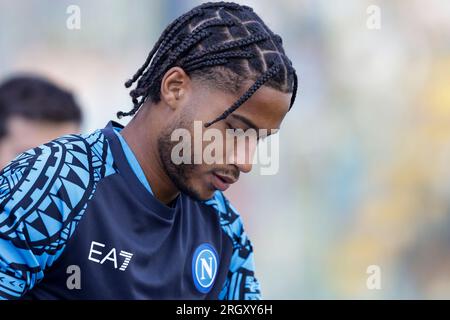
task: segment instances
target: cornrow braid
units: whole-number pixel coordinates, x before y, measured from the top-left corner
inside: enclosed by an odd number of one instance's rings
[[[198,37],[197,33],[198,34],[207,36],[211,33],[202,32],[201,34],[200,32],[209,27],[216,26],[230,26],[235,23],[231,21],[210,20],[206,22],[199,28],[195,29],[185,41],[188,40],[188,41],[193,39],[194,38]],[[162,56],[166,53],[176,44],[180,42],[180,38],[174,38],[165,48],[164,46],[157,58],[155,58],[155,63],[153,64],[153,68],[149,69],[148,75],[152,75],[152,73],[153,69],[157,66],[157,63]],[[179,49],[178,47],[176,51],[180,52],[180,47]],[[170,65],[170,64],[169,60],[166,64]],[[175,56],[176,55],[172,54],[171,57]],[[202,40],[203,39],[199,39],[198,41]]]
[[[228,51],[230,52],[226,52],[208,55],[207,59],[215,59],[234,58],[250,58],[254,56],[255,55],[250,52],[244,51]],[[188,68],[198,63],[204,62],[204,60],[202,59],[196,58],[194,59],[188,59],[180,61],[180,64],[183,64],[185,68]]]
[[[203,77],[233,93],[237,93],[236,81],[232,81],[230,77],[242,79],[257,79],[247,91],[231,106],[217,118],[205,124],[205,128],[226,118],[250,98],[261,86],[266,85],[286,93],[292,93],[289,110],[295,102],[298,83],[297,75],[292,63],[285,53],[282,44],[282,38],[270,30],[259,16],[249,7],[230,2],[209,2],[198,6],[174,20],[162,33],[143,64],[124,85],[128,88],[135,84],[135,88],[130,91],[133,107],[129,112],[117,112],[118,117],[133,116],[148,99],[155,103],[160,102],[160,87],[163,76],[169,69],[176,66],[180,67],[191,77]]]
[[[184,25],[187,22],[194,16],[202,13],[201,9],[195,9],[178,18],[174,21],[164,30],[162,34],[153,48],[150,52],[144,64],[136,73],[132,78],[125,83],[125,85],[128,89],[141,75],[148,66],[154,55],[160,47],[165,47],[166,43],[171,39],[174,33],[178,31],[180,27]]]
[[[209,54],[217,52],[224,51],[229,49],[233,49],[237,47],[241,47],[246,46],[250,44],[269,39],[269,35],[253,35],[242,39],[231,41],[225,44],[212,45],[207,49],[191,55],[185,58],[186,61],[194,59],[198,59],[204,57]]]
[[[293,73],[293,88],[292,93],[289,110],[290,110],[295,102],[295,99],[297,94],[298,84],[298,80],[296,70],[293,68],[292,67]]]

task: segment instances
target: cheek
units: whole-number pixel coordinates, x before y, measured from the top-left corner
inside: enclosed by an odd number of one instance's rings
[[[226,110],[234,101],[234,97],[226,99],[223,97],[223,93],[219,91],[201,90],[203,91],[196,92],[193,96],[196,98],[193,98],[187,103],[183,107],[180,111],[183,118],[193,120],[200,121],[204,124],[214,120]]]
[[[196,165],[190,166],[189,174],[189,178],[193,180],[200,180],[204,178],[208,171],[209,167],[208,165],[200,164],[201,165]]]
[[[190,167],[192,168],[189,168],[186,176],[187,182],[191,187],[197,188],[202,187],[208,184],[208,178],[211,168],[209,165],[205,165],[201,164],[203,165],[195,165]]]

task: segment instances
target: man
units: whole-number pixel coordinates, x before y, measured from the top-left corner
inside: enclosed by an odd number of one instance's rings
[[[1,203],[0,226],[0,296],[9,300],[22,297],[46,299],[261,299],[260,286],[255,276],[252,244],[244,231],[241,218],[221,192],[238,180],[240,172],[250,172],[252,163],[237,161],[236,152],[226,152],[228,158],[213,164],[173,161],[177,144],[171,137],[176,130],[192,133],[195,122],[200,121],[205,128],[223,133],[228,129],[277,129],[295,100],[297,81],[295,72],[282,47],[282,42],[249,7],[220,2],[200,5],[178,18],[165,29],[144,63],[126,86],[136,85],[130,94],[135,107],[128,113],[120,112],[117,116],[135,115],[126,128],[112,121],[105,128],[83,136],[72,135],[59,139],[23,154],[2,172],[0,184]],[[245,150],[245,159],[250,159],[252,150],[241,142],[235,150]],[[189,161],[197,155],[198,151],[187,157]],[[184,158],[188,152],[185,148],[181,153]]]
[[[21,153],[63,135],[79,132],[81,121],[81,111],[71,93],[57,86],[42,78],[29,75],[24,75],[11,78],[0,85],[0,169]]]

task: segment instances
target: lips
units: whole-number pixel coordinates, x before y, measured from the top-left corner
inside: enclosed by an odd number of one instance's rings
[[[213,173],[212,175],[213,177],[212,182],[215,188],[221,191],[224,191],[229,188],[229,186],[237,181],[238,180],[234,178],[229,176],[216,173]]]
[[[215,173],[216,177],[217,176],[226,182],[226,183],[231,184],[235,183],[238,180],[234,178],[226,175]]]

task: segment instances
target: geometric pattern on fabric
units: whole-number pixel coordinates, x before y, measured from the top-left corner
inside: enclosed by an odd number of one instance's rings
[[[204,202],[205,204],[213,207],[219,215],[221,227],[231,240],[233,245],[233,252],[229,269],[226,280],[218,298],[221,300],[258,300],[262,299],[261,294],[260,285],[255,276],[255,265],[254,260],[253,247],[243,228],[243,223],[240,216],[237,211],[230,203],[228,199],[220,191],[216,191],[212,198]]]
[[[95,191],[97,183],[104,177],[116,172],[108,144],[102,132],[98,130],[89,135],[67,135],[21,154],[0,172],[0,298],[18,298],[43,278],[43,271],[54,263],[62,252],[68,239],[72,236],[87,206]]]

